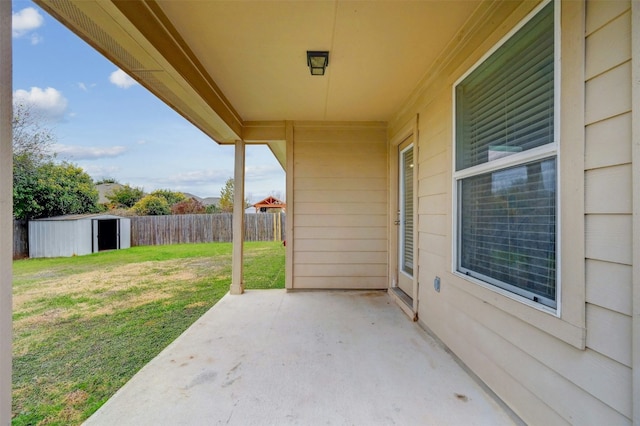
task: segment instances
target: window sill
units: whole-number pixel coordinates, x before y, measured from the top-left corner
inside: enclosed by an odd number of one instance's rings
[[[549,307],[522,296],[486,282],[472,276],[455,271],[453,274],[465,280],[469,281],[486,289],[497,293],[503,296],[540,311],[554,316],[560,319],[560,314],[559,309]]]

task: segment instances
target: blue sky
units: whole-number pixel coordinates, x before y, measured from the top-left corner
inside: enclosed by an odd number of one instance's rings
[[[187,192],[203,197],[219,195],[226,179],[233,176],[234,150],[233,146],[220,146],[189,123],[37,6],[29,1],[13,0],[13,39],[14,99],[28,104],[47,119],[46,125],[56,135],[57,143],[54,147],[59,159],[68,160],[80,166],[95,179],[114,178],[120,182],[142,187],[147,192],[161,188]],[[246,161],[246,195],[252,203],[270,195],[285,198],[285,173],[266,146],[247,146]]]

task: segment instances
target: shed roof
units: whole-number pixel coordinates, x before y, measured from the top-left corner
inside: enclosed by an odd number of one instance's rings
[[[69,221],[87,219],[125,219],[130,220],[129,218],[121,216],[106,214],[97,213],[95,214],[78,214],[58,216],[46,218],[34,219],[37,221]]]

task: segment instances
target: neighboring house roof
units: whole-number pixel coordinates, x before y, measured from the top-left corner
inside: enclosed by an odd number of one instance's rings
[[[207,197],[203,198],[190,193],[183,192],[184,195],[188,198],[190,198],[200,202],[205,206],[213,205],[217,207],[219,206],[220,197]]]
[[[258,211],[262,209],[277,209],[286,210],[286,203],[272,196],[270,196],[252,205]]]
[[[186,192],[182,192],[183,195],[185,195],[185,197],[193,199],[197,201],[202,202],[203,200],[202,198],[193,194]]]
[[[219,207],[220,199],[220,197],[206,197],[199,200],[206,206],[213,205],[217,207]]]
[[[192,198],[197,201],[199,201],[206,206],[215,205],[213,206],[218,206],[220,203],[220,197],[204,197],[206,198],[199,197],[188,192],[183,192],[184,196],[188,198]]]
[[[98,191],[99,195],[98,203],[108,203],[110,200],[106,197],[113,193],[113,191],[119,189],[123,187],[123,185],[116,183],[103,183],[95,186]]]

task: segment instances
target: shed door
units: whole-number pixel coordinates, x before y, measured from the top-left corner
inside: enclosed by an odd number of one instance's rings
[[[92,219],[92,252],[94,253],[105,250],[109,250],[120,249],[120,219]]]
[[[98,251],[109,250],[114,250],[119,248],[119,219],[97,219],[98,225]]]
[[[99,247],[98,240],[99,231],[98,230],[98,220],[96,219],[92,219],[92,252],[95,253],[99,251],[98,248]]]

